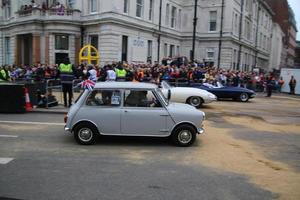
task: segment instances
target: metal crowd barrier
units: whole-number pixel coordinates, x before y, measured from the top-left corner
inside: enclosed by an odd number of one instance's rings
[[[46,91],[45,95],[46,103],[46,108],[58,105],[59,104],[63,104],[63,100],[62,87],[60,80],[52,79],[50,79],[46,81]]]

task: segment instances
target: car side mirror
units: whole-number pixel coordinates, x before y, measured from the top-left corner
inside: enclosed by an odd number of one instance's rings
[[[169,88],[168,93],[167,97],[169,101],[171,98],[171,90]]]

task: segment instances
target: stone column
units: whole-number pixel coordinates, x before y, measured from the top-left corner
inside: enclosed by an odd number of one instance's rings
[[[50,49],[49,44],[49,35],[47,35],[49,34],[45,35],[45,51],[44,49],[45,53],[45,64],[50,64],[49,55],[49,47]]]
[[[79,52],[81,48],[80,49],[81,45],[81,40],[80,35],[75,35],[75,63],[74,61],[75,66],[78,66],[80,64],[79,61]]]
[[[41,38],[40,35],[34,34],[33,33],[32,40],[32,63],[35,64],[41,62],[41,53],[40,42]]]

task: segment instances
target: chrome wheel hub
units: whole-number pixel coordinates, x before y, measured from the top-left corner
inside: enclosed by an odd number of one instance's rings
[[[178,139],[181,143],[185,144],[189,143],[192,139],[192,134],[191,132],[187,130],[185,130],[181,131],[178,135]]]
[[[192,106],[199,106],[201,100],[198,98],[192,98],[191,101],[190,101]]]
[[[80,130],[78,135],[79,139],[85,142],[87,142],[91,140],[93,135],[92,131],[88,128],[84,128],[80,129]]]
[[[248,97],[248,95],[246,94],[241,94],[241,97],[240,97],[242,101],[246,101]]]

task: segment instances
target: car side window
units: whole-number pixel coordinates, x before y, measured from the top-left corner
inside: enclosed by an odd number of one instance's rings
[[[156,97],[153,92],[154,91],[148,90],[125,90],[124,93],[124,106],[127,107],[162,107],[161,103],[160,102]]]
[[[88,98],[87,97],[86,104],[88,106],[114,106],[112,107],[120,106],[121,102],[121,92],[118,90],[96,90],[92,91]]]

